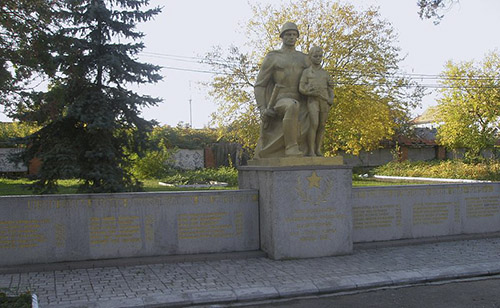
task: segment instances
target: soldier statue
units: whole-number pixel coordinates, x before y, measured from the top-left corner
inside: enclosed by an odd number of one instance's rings
[[[307,116],[307,98],[299,92],[299,84],[302,73],[310,64],[308,56],[294,48],[299,37],[299,32],[295,23],[288,22],[283,25],[280,34],[282,45],[281,49],[269,52],[265,57],[261,66],[254,89],[255,98],[262,117],[261,134],[255,152],[255,159],[279,157],[299,157],[308,152],[308,146],[305,140],[309,126],[309,120]]]

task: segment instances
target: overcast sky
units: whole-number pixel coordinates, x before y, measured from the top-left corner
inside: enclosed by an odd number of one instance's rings
[[[211,113],[215,111],[215,106],[199,83],[211,79],[209,73],[186,71],[190,70],[201,71],[210,69],[196,62],[216,45],[226,47],[232,44],[241,45],[246,41],[241,29],[251,15],[247,0],[152,0],[151,4],[156,4],[164,7],[163,12],[153,21],[144,24],[139,27],[146,35],[145,40],[146,48],[140,56],[141,60],[166,67],[161,72],[164,77],[163,81],[154,85],[144,85],[138,90],[143,93],[163,98],[164,102],[157,107],[144,110],[142,115],[147,119],[155,119],[162,124],[175,125],[181,121],[190,124],[190,99],[192,103],[192,124],[196,129],[208,125]],[[372,5],[379,6],[382,17],[391,22],[399,37],[399,46],[406,58],[400,67],[407,73],[436,75],[440,73],[447,60],[460,61],[481,60],[486,53],[500,47],[500,36],[497,32],[500,28],[500,0],[462,0],[449,11],[440,24],[436,26],[430,21],[418,18],[416,0],[353,0],[348,2],[360,8],[366,8]],[[424,109],[430,105],[435,105],[435,95],[428,95],[423,102]],[[259,3],[279,3],[279,0],[260,0]],[[5,116],[0,116],[0,120],[6,121]],[[415,110],[416,115],[423,110]]]

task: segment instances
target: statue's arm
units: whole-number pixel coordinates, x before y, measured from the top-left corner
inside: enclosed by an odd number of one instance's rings
[[[268,54],[264,59],[260,70],[258,74],[256,82],[254,87],[254,91],[255,99],[261,114],[263,114],[267,107],[266,92],[267,87],[272,77],[272,59]]]
[[[310,95],[309,87],[307,77],[307,70],[308,69],[304,70],[301,76],[299,84],[299,92],[304,95]]]
[[[328,79],[328,84],[327,89],[329,97],[328,102],[328,103],[330,106],[333,105],[334,99],[334,89],[333,91],[334,86],[334,82],[330,75],[330,74],[327,73]]]
[[[261,114],[263,114],[266,108],[267,108],[266,95],[266,87],[256,85],[254,88],[254,93],[258,108],[259,108]]]

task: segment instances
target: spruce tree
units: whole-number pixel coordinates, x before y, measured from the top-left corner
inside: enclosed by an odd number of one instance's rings
[[[26,86],[33,78],[44,74],[49,75],[54,74],[54,68],[48,46],[51,29],[56,20],[54,15],[62,0],[1,0],[0,5],[0,103],[4,108],[4,112],[10,114],[14,111],[17,101],[21,99]]]
[[[76,178],[81,180],[80,192],[116,192],[138,190],[139,184],[130,174],[130,153],[139,151],[152,124],[139,116],[140,108],[158,104],[161,100],[148,96],[140,95],[127,89],[127,85],[156,82],[161,79],[158,66],[139,62],[136,55],[145,47],[140,40],[144,34],[136,30],[136,23],[150,20],[160,12],[160,8],[145,9],[149,0],[67,0],[59,12],[60,26],[52,38],[52,49],[57,65],[57,77],[52,79],[48,91],[34,95],[33,99],[19,115],[21,119],[35,122],[43,127],[26,140],[27,148],[22,158],[26,162],[35,157],[43,161],[33,188],[42,193],[50,193],[57,189],[57,179]]]

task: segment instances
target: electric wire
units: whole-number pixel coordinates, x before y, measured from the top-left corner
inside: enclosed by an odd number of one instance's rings
[[[381,79],[377,82],[369,83],[368,81],[362,82],[347,82],[337,81],[333,84],[340,85],[373,86],[384,86],[408,88],[449,89],[453,89],[457,88],[464,89],[499,89],[500,85],[447,85],[443,82],[452,81],[485,81],[500,82],[500,75],[493,76],[487,75],[477,75],[464,77],[460,76],[446,76],[442,74],[403,73],[397,72],[391,74],[383,73],[368,73],[337,69],[328,70],[331,74],[340,73],[344,74],[344,78],[360,79],[363,78],[376,78]],[[235,61],[212,61],[208,62],[206,58],[191,56],[185,56],[154,52],[142,52],[138,55],[160,59],[176,61],[208,66],[219,65],[229,70],[240,62]],[[211,69],[203,69],[173,66],[165,66],[159,65],[162,69],[173,70],[216,75],[239,75],[235,73]],[[406,79],[408,83],[402,84],[391,83],[392,80]],[[422,83],[425,81],[431,81],[431,83]]]

